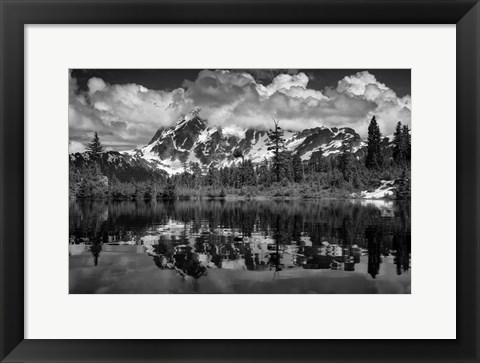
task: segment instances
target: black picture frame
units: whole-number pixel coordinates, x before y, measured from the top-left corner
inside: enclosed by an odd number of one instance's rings
[[[480,6],[477,0],[341,0],[280,0],[276,1],[156,0],[74,0],[1,0],[1,48],[0,197],[0,255],[1,259],[0,326],[0,359],[5,362],[134,362],[138,361],[179,362],[448,362],[479,362],[479,192],[480,20]],[[290,24],[456,24],[457,108],[456,123],[457,241],[457,340],[217,340],[24,340],[24,146],[24,25],[29,24],[154,24],[158,23]]]

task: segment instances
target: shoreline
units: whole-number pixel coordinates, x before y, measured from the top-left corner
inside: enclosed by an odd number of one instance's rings
[[[188,201],[198,201],[202,200],[209,201],[291,201],[298,200],[307,201],[330,200],[341,200],[364,201],[411,201],[409,200],[388,198],[372,198],[350,197],[344,197],[336,195],[330,195],[310,197],[294,196],[277,197],[265,195],[250,196],[230,195],[223,197],[212,197],[206,196],[185,198],[167,199],[115,199],[104,197],[106,198],[81,198],[69,197],[69,201],[96,201],[119,202],[165,202]]]

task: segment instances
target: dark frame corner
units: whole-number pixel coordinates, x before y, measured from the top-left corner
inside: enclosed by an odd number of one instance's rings
[[[479,220],[480,42],[480,4],[475,0],[348,0],[338,2],[327,0],[266,0],[262,1],[242,0],[217,1],[211,0],[139,0],[79,0],[72,2],[68,0],[0,0],[1,30],[0,119],[0,259],[1,286],[0,297],[0,360],[5,362],[72,361],[205,361],[268,362],[279,361],[300,362],[304,361],[345,362],[480,362],[479,333]],[[457,339],[444,341],[427,340],[341,341],[290,340],[286,341],[235,341],[61,340],[24,340],[24,252],[23,248],[24,228],[24,63],[24,24],[74,24],[239,23],[275,23],[438,24],[456,24],[457,98],[456,134],[457,148],[457,245]]]

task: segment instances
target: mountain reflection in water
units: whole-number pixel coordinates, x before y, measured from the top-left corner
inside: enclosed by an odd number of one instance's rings
[[[205,201],[151,202],[70,202],[70,293],[410,293],[410,203],[374,200],[270,201]]]

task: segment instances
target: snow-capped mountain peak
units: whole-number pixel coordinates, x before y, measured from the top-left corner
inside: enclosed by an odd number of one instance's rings
[[[268,150],[268,136],[266,131],[239,127],[235,125],[222,127],[208,125],[208,122],[200,117],[199,110],[195,110],[181,118],[169,128],[163,128],[159,129],[148,145],[136,151],[137,156],[150,160],[156,160],[168,174],[182,172],[191,162],[195,162],[205,169],[213,163],[216,167],[229,166],[235,163],[234,151],[240,152],[244,159],[249,159],[254,163],[259,163],[272,157],[272,152]],[[314,152],[321,150],[324,156],[338,154],[345,142],[355,151],[363,146],[360,136],[351,128],[328,128],[323,126],[299,131],[284,130],[285,146],[287,150],[294,154],[298,154],[302,160],[309,160]],[[126,153],[133,154],[132,151]]]
[[[115,160],[123,156],[123,165],[134,163],[144,165],[172,175],[183,172],[192,163],[198,163],[204,171],[212,164],[218,167],[229,166],[237,162],[237,158],[240,154],[244,160],[251,160],[255,165],[273,157],[272,151],[268,151],[269,141],[267,131],[241,127],[234,125],[221,127],[209,125],[207,120],[202,119],[197,109],[180,118],[172,127],[163,127],[158,130],[147,145],[138,149],[115,153]],[[308,161],[314,155],[321,151],[322,155],[326,157],[334,156],[340,153],[345,143],[354,152],[360,152],[366,144],[354,130],[348,127],[338,128],[330,128],[322,126],[300,131],[294,131],[284,130],[285,146],[286,150],[299,156],[304,161]],[[80,154],[74,157],[79,160]]]

